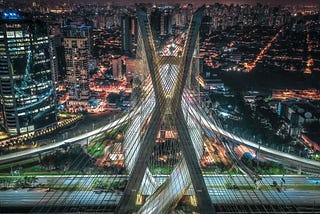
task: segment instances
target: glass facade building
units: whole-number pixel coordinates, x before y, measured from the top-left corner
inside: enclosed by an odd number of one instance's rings
[[[10,136],[27,133],[45,126],[56,121],[55,101],[54,96],[55,91],[53,85],[53,72],[51,68],[51,49],[47,29],[47,25],[43,22],[39,20],[33,20],[20,15],[19,13],[11,11],[5,11],[1,13],[0,24],[0,88],[2,111],[4,122],[4,127]]]

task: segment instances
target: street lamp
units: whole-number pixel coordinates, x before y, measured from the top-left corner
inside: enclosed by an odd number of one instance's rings
[[[258,150],[256,154],[257,166],[257,170],[259,167],[259,160],[258,155],[260,152],[261,140],[259,140],[258,143]]]
[[[28,127],[29,125],[29,118],[27,121],[27,137],[29,133]]]

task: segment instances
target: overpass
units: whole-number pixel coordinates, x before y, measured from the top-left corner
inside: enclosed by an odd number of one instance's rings
[[[142,96],[140,100],[140,105],[136,106],[130,113],[98,130],[83,134],[73,138],[29,151],[25,151],[0,157],[0,162],[15,160],[40,153],[44,153],[64,145],[86,140],[100,133],[113,130],[124,123],[129,122],[129,127],[125,134],[123,143],[126,169],[129,175],[128,181],[115,212],[120,213],[134,212],[143,213],[158,213],[171,212],[185,195],[190,195],[190,203],[201,213],[215,213],[215,209],[219,204],[219,199],[228,200],[223,206],[233,206],[232,196],[236,195],[235,190],[228,190],[226,184],[222,192],[226,192],[222,196],[215,192],[217,183],[222,180],[214,181],[210,184],[206,184],[200,166],[200,162],[205,150],[204,139],[202,132],[204,128],[214,132],[223,143],[228,152],[239,168],[245,172],[253,180],[263,180],[260,176],[255,174],[246,166],[237,160],[229,146],[229,140],[257,149],[266,154],[271,154],[272,158],[278,157],[282,161],[286,161],[303,166],[304,170],[318,171],[320,163],[315,161],[298,158],[292,155],[271,149],[238,137],[228,132],[218,125],[218,121],[206,115],[198,102],[189,98],[192,93],[190,88],[192,87],[190,76],[194,70],[190,67],[196,67],[195,56],[197,50],[198,34],[204,6],[196,11],[191,20],[182,54],[178,54],[177,48],[171,52],[172,56],[162,57],[156,52],[152,34],[146,12],[138,8],[137,15],[140,24],[138,41],[140,45],[143,63],[145,67],[145,71],[149,71],[149,77],[143,80]],[[158,134],[162,129],[173,130],[177,133],[177,138],[171,138],[171,146],[168,150],[173,151],[172,147],[178,147],[178,152],[170,153],[175,161],[171,163],[171,175],[162,183],[157,183],[154,176],[151,172],[150,160],[154,154],[155,142]],[[266,196],[263,191],[250,193],[248,197],[241,191],[237,197],[246,201],[256,199],[258,204],[247,205],[251,211],[259,210],[260,205],[265,211],[270,207],[277,210],[277,204],[275,208],[273,198],[280,199],[279,195],[273,196],[269,189]],[[67,206],[73,206],[71,201],[62,197],[65,191],[60,194],[52,206],[60,207],[63,202]],[[82,192],[71,191],[72,198],[83,198]],[[109,202],[114,201],[113,195],[109,195]],[[159,151],[159,155],[165,156],[163,151]],[[92,194],[88,189],[84,194]],[[286,212],[286,208],[281,205],[281,209]],[[209,192],[211,188],[215,189]]]
[[[227,131],[222,128],[217,126],[207,114],[200,108],[191,107],[188,110],[192,115],[206,127],[212,131],[219,134],[223,137],[233,140],[237,142],[258,150],[259,149],[261,153],[269,154],[276,158],[280,158],[283,160],[287,160],[295,165],[299,166],[309,166],[315,169],[320,169],[320,162],[304,158],[266,147],[258,143],[253,142],[237,136]],[[40,153],[44,153],[49,152],[58,148],[63,145],[69,144],[73,144],[80,141],[85,140],[91,137],[104,132],[112,130],[120,126],[125,123],[138,113],[138,110],[134,110],[129,113],[107,124],[102,128],[97,129],[62,141],[53,143],[40,147],[33,149],[29,149],[24,151],[16,152],[0,156],[0,163],[6,163],[6,162],[19,160],[25,158],[34,156]],[[312,173],[320,173],[319,170]]]

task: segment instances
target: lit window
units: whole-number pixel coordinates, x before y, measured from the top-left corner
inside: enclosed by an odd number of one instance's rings
[[[16,31],[15,34],[16,38],[18,38],[23,37],[23,35],[22,31]]]
[[[14,31],[7,31],[7,38],[14,38],[15,36]]]

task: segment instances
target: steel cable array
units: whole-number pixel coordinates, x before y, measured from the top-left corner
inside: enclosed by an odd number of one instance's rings
[[[286,205],[289,200],[290,203],[290,200],[286,195],[285,193],[278,193],[274,191],[276,190],[271,190],[270,185],[272,184],[264,184],[263,182],[259,185],[263,185],[268,187],[270,187],[265,190],[269,196],[268,197],[265,193],[264,195],[264,190],[257,190],[253,191],[254,197],[256,198],[254,198],[250,196],[250,200],[247,202],[256,201],[254,202],[259,202],[258,205],[261,204],[263,209],[262,211],[267,212],[272,211],[281,213],[281,211],[287,212],[288,209],[295,210],[295,206],[287,207]],[[199,107],[201,105],[192,105],[197,109],[193,109],[192,112],[195,113],[193,117],[197,118],[197,113],[201,113],[203,118],[206,118],[207,121],[212,121],[212,125],[221,127],[222,125],[218,119],[208,118],[207,113],[203,111],[203,108]],[[242,179],[242,183],[246,185],[255,185],[255,181],[251,178],[256,176],[255,174],[255,176],[251,176],[245,177],[247,179]],[[263,204],[256,192],[261,192],[258,194],[261,194],[263,200],[267,200]],[[218,133],[216,136],[220,141],[226,140],[221,138]],[[264,204],[271,205],[265,208]],[[212,128],[212,132],[213,131],[217,129],[210,127],[208,128]],[[239,178],[236,176],[232,176],[232,178]],[[274,206],[279,206],[274,208],[273,204],[277,204]],[[246,198],[245,195],[241,195],[244,196],[241,198]],[[250,209],[249,205],[247,209]],[[272,198],[269,200],[270,196]],[[246,193],[249,195],[249,192]],[[243,203],[246,204],[250,204],[248,203]],[[226,185],[225,188],[227,188]],[[258,207],[255,208],[258,209]],[[277,194],[272,194],[275,193]]]
[[[187,195],[192,206],[196,207],[199,201],[193,196],[201,191],[209,191],[210,198],[215,209],[220,213],[285,213],[289,210],[296,211],[294,206],[286,206],[290,200],[284,192],[279,193],[270,187],[271,183],[264,183],[263,179],[242,163],[233,152],[229,141],[239,141],[232,136],[222,136],[216,130],[224,127],[219,119],[204,111],[205,107],[200,99],[196,99],[200,95],[185,86],[193,62],[182,63],[184,58],[190,60],[195,48],[188,48],[188,44],[195,42],[194,36],[198,36],[197,29],[193,29],[192,24],[188,31],[192,35],[184,41],[182,57],[180,54],[181,46],[175,46],[168,55],[157,54],[156,49],[147,16],[138,10],[140,27],[145,25],[144,29],[139,28],[138,44],[138,50],[143,68],[139,76],[142,82],[140,87],[142,91],[134,106],[124,117],[128,123],[123,144],[126,174],[106,174],[103,170],[98,174],[83,176],[81,172],[70,176],[69,182],[65,184],[66,176],[60,176],[53,185],[53,189],[57,189],[60,191],[49,191],[32,211],[38,213],[55,212],[68,212],[73,207],[78,211],[111,211],[119,203],[116,212],[127,211],[142,213],[156,213],[173,211],[183,197]],[[197,176],[201,176],[206,185],[206,190],[196,189],[192,185],[195,180],[195,175],[190,175],[189,170],[199,168],[202,159],[208,151],[209,143],[214,140],[207,134],[205,129],[208,129],[225,148],[225,156],[230,158],[247,175],[239,176],[223,176],[212,170],[206,175],[203,170]],[[150,171],[160,164],[154,159],[162,157],[169,151],[175,151],[178,160],[164,164],[160,161],[161,167],[167,167],[172,170],[167,180],[163,180],[164,175],[157,176]],[[93,197],[94,183],[107,182],[111,190],[111,184],[127,180],[127,185],[124,193],[105,191],[98,197]],[[179,143],[173,136],[169,141],[169,145],[162,149],[155,148],[162,143],[155,143],[162,128],[175,136],[177,133]],[[228,185],[238,184],[247,187],[259,185],[268,188],[262,189],[237,189],[233,186]],[[80,156],[73,161],[74,165],[79,166],[87,164],[90,160]],[[212,155],[206,155],[206,162],[215,163]],[[194,161],[190,161],[186,154],[194,155]],[[186,139],[190,144],[183,145],[182,139]],[[98,145],[103,146],[102,140]],[[195,151],[195,155],[188,153]],[[97,198],[91,202],[90,198]],[[80,187],[73,184],[79,183]],[[196,74],[191,78],[197,78]],[[45,204],[46,200],[51,203]]]

